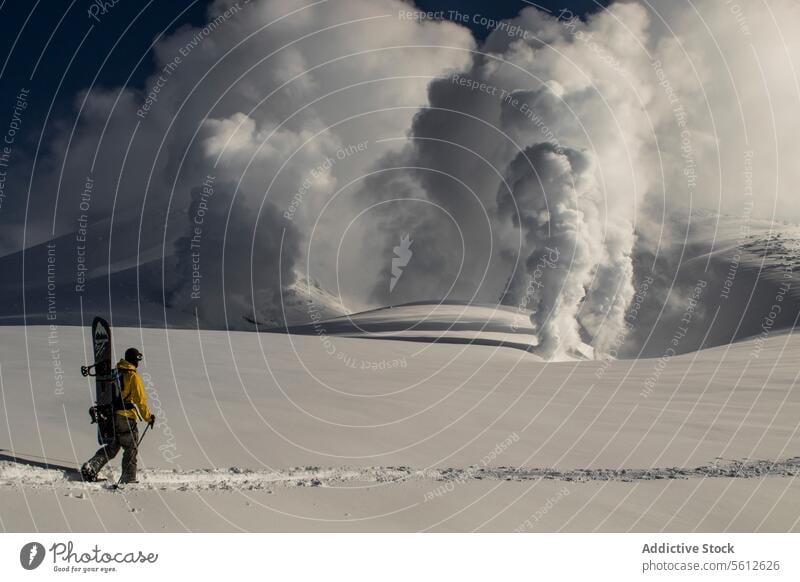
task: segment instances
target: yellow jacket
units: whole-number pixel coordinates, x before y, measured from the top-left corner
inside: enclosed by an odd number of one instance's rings
[[[121,393],[121,398],[135,405],[136,409],[121,410],[117,410],[116,413],[134,420],[149,421],[151,414],[147,405],[147,397],[142,380],[134,365],[122,358],[116,366],[119,370]]]

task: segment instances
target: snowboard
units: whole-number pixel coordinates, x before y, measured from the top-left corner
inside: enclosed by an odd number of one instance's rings
[[[100,446],[112,443],[115,438],[113,401],[117,385],[117,376],[112,360],[113,353],[112,348],[111,329],[108,323],[101,317],[95,317],[92,323],[91,335],[94,357],[94,364],[89,366],[81,366],[81,372],[84,377],[95,377],[95,403],[89,410],[92,423],[97,423],[97,439]]]

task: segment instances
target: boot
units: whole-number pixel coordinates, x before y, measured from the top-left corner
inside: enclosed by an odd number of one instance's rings
[[[80,472],[82,477],[85,482],[93,482],[97,481],[97,473],[93,466],[89,462],[85,462],[81,467]]]

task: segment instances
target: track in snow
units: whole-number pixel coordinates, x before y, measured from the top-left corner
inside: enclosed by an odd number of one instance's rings
[[[561,470],[543,468],[479,467],[416,470],[404,466],[394,467],[332,468],[306,467],[275,471],[256,471],[234,467],[226,469],[199,469],[184,471],[161,469],[144,469],[139,471],[139,483],[126,486],[126,490],[209,491],[262,490],[289,487],[323,487],[388,483],[416,480],[425,480],[445,482],[494,481],[531,481],[544,479],[575,482],[606,481],[632,482],[668,479],[715,478],[757,478],[769,476],[792,477],[800,475],[800,456],[781,461],[753,460],[720,461],[712,464],[693,468],[610,469],[583,469]],[[96,489],[106,487],[115,480],[116,472],[105,468],[103,476],[108,476],[108,483],[83,483],[75,470],[68,467],[15,458],[0,461],[0,487],[25,488],[72,488],[77,486]]]

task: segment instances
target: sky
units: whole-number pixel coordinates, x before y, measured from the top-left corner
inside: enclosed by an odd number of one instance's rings
[[[1,0],[0,5],[0,54],[3,60],[0,70],[0,94],[6,103],[23,87],[31,89],[31,110],[28,126],[40,126],[49,110],[52,119],[69,113],[75,93],[95,82],[100,87],[128,86],[141,89],[153,66],[153,53],[147,49],[154,40],[185,25],[198,26],[204,23],[209,0],[157,1],[138,2],[120,1],[104,14],[97,10],[94,19],[88,13],[96,3],[85,0]],[[439,0],[425,0],[417,3],[422,10],[446,12],[456,10],[499,18],[513,17],[529,3],[522,0],[479,1]],[[565,7],[576,14],[584,14],[598,9],[598,5],[608,3],[591,0],[543,0],[534,5],[556,12]],[[486,28],[472,22],[467,22],[475,37],[483,40],[488,32]]]

